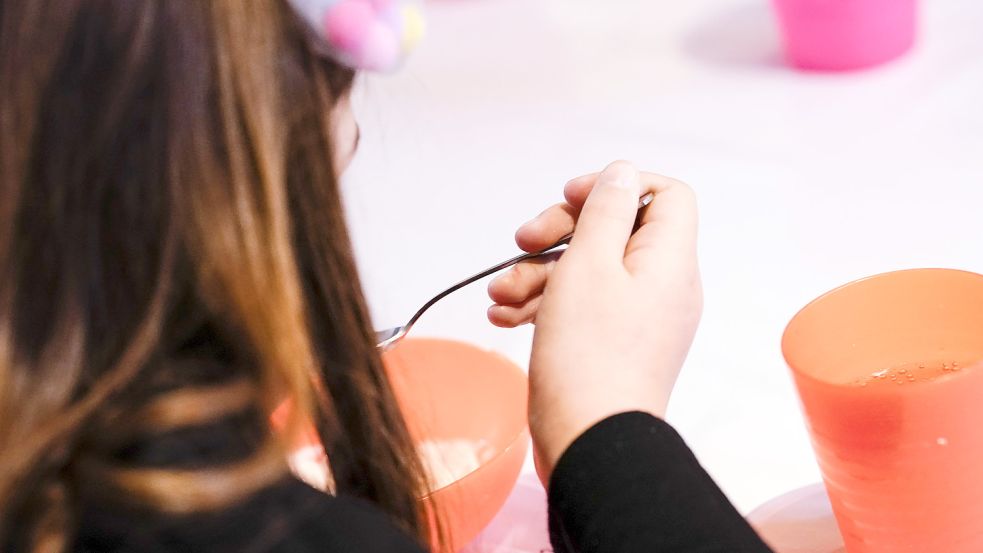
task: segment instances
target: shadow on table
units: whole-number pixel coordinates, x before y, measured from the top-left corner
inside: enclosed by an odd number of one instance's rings
[[[780,39],[774,15],[770,8],[770,2],[759,1],[725,9],[702,22],[684,37],[682,45],[683,51],[699,61],[710,64],[740,68],[777,69],[784,68],[782,57]]]

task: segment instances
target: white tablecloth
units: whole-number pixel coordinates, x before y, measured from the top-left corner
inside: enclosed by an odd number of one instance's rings
[[[767,0],[435,0],[429,3],[429,34],[406,68],[394,77],[373,77],[361,85],[356,103],[364,137],[361,152],[345,178],[350,223],[370,305],[379,328],[400,324],[425,300],[446,285],[515,253],[514,228],[560,198],[563,182],[619,158],[690,182],[702,200],[701,255],[707,303],[702,325],[674,397],[668,416],[735,504],[744,512],[774,496],[820,479],[779,344],[784,324],[801,306],[824,291],[854,278],[899,268],[941,266],[983,271],[983,4],[977,0],[925,0],[920,43],[906,58],[875,70],[845,74],[805,74],[784,68]],[[498,330],[485,321],[485,286],[478,284],[441,302],[413,332],[461,339],[503,352],[523,367],[527,363],[532,329]]]

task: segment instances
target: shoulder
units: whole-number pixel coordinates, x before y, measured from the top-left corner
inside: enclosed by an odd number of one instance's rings
[[[411,537],[394,525],[384,513],[366,502],[355,498],[328,496],[293,478],[288,478],[259,492],[243,503],[221,512],[173,518],[108,511],[96,508],[84,508],[80,535],[74,550],[79,553],[95,551],[157,553],[167,551],[201,551],[251,553],[314,553],[350,552],[421,553],[421,549]]]

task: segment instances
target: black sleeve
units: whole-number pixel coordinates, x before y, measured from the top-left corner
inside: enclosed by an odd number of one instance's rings
[[[556,553],[762,553],[771,551],[736,510],[704,470],[678,434],[664,421],[645,413],[631,412],[612,416],[598,423],[578,438],[561,457],[551,477],[549,489],[550,535]]]

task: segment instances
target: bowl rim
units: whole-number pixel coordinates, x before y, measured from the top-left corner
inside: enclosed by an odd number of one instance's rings
[[[492,457],[480,464],[477,468],[473,469],[464,475],[443,486],[428,491],[426,494],[419,496],[420,501],[429,499],[438,493],[470,478],[509,453],[516,447],[528,447],[527,440],[519,440],[528,436],[528,426],[523,426],[519,433],[510,440],[509,444],[498,452]]]

